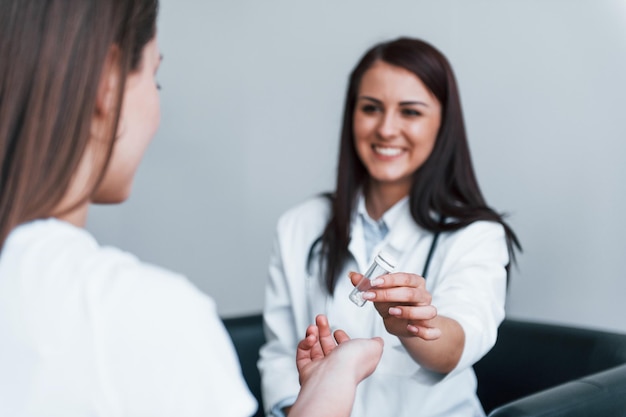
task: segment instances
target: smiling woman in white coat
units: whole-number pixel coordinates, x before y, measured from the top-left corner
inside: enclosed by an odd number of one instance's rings
[[[481,416],[485,415],[476,394],[476,378],[472,367],[495,343],[498,325],[503,320],[508,271],[518,239],[499,213],[487,205],[478,185],[470,157],[456,81],[447,59],[429,43],[415,39],[402,38],[373,46],[358,63],[350,76],[344,112],[336,188],[333,193],[311,199],[285,213],[279,220],[269,270],[264,317],[267,341],[261,350],[260,370],[266,411],[277,416],[288,414],[299,389],[296,369],[291,361],[300,335],[320,312],[327,315],[330,322],[356,337],[382,337],[385,342],[383,356],[376,372],[358,388],[352,416]],[[395,273],[374,277],[363,298],[370,301],[360,308],[348,299],[363,273],[381,250],[396,257]]]

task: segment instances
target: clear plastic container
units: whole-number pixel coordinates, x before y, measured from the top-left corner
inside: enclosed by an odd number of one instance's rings
[[[371,288],[370,281],[380,276],[393,272],[395,268],[396,262],[389,253],[382,251],[375,257],[373,262],[364,275],[362,279],[349,295],[350,300],[360,307],[361,307],[365,304],[367,300],[363,299],[362,294]]]

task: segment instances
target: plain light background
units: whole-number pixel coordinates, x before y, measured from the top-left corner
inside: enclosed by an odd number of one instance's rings
[[[158,78],[162,87],[162,125],[137,175],[132,198],[122,206],[93,208],[87,225],[100,241],[134,252],[142,259],[181,272],[214,298],[223,317],[261,311],[268,259],[276,221],[283,211],[315,194],[333,189],[340,121],[348,74],[364,51],[375,43],[403,35],[423,38],[438,47],[451,61],[459,83],[474,163],[484,194],[491,205],[507,214],[525,249],[511,279],[507,309],[510,317],[626,332],[626,277],[624,273],[626,222],[626,123],[626,2],[617,0],[441,0],[333,1],[299,2],[284,0],[254,1],[162,0],[158,36],[164,59]]]

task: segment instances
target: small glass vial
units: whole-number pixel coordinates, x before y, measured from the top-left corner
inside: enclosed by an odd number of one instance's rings
[[[396,262],[388,253],[381,251],[375,258],[373,262],[366,272],[361,280],[349,295],[350,300],[360,307],[361,307],[368,301],[362,298],[362,293],[369,290],[371,288],[370,281],[380,276],[390,273],[394,271]]]

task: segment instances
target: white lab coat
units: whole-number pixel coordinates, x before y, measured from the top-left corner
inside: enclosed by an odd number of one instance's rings
[[[370,302],[360,309],[347,299],[352,287],[347,275],[350,270],[365,271],[372,259],[366,259],[361,221],[353,220],[349,250],[353,257],[341,274],[332,297],[327,295],[319,275],[318,264],[314,259],[312,271],[307,272],[307,258],[311,245],[321,234],[329,216],[330,208],[327,198],[318,197],[287,211],[279,220],[269,271],[264,314],[267,342],[262,348],[259,366],[262,376],[262,387],[266,410],[284,399],[297,395],[299,387],[294,358],[297,343],[305,334],[307,326],[314,322],[315,314],[327,314],[331,326],[344,329],[352,338],[382,336],[385,342],[384,353],[376,372],[359,386],[352,415],[360,417],[375,416],[409,417],[458,416],[480,416],[485,415],[475,394],[476,380],[472,367],[495,343],[498,325],[503,321],[506,286],[506,266],[509,261],[503,226],[493,222],[479,221],[457,232],[441,234],[428,273],[427,288],[432,295],[432,303],[441,315],[457,320],[465,332],[465,346],[458,366],[448,375],[437,374],[422,368],[410,357],[397,337],[387,333],[382,320]],[[375,248],[374,255],[383,247],[398,252],[396,271],[421,274],[433,236],[413,222],[406,200],[389,230],[387,237]]]

